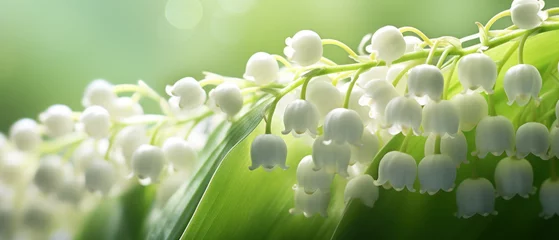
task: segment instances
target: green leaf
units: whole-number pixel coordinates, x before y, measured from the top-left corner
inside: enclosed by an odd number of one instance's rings
[[[200,155],[200,159],[202,159],[202,166],[188,183],[184,185],[174,194],[160,213],[150,221],[149,227],[147,231],[147,239],[178,239],[182,234],[198,205],[214,173],[225,157],[235,146],[249,135],[258,125],[262,121],[263,113],[270,102],[270,98],[262,101],[241,118],[232,124],[227,123],[223,124],[214,131]]]

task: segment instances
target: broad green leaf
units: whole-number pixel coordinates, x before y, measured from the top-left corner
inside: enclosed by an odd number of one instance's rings
[[[160,213],[152,219],[149,219],[150,224],[147,230],[147,239],[178,239],[181,235],[189,222],[216,170],[224,158],[235,146],[249,135],[258,125],[261,122],[264,110],[268,106],[270,98],[262,101],[241,118],[232,124],[226,123],[214,131],[200,155],[200,159],[202,159],[202,166],[194,176],[174,194]]]

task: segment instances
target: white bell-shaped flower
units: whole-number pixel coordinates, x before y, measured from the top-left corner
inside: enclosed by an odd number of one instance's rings
[[[385,112],[386,125],[390,134],[395,135],[401,132],[407,135],[411,129],[417,135],[419,135],[422,118],[422,109],[420,105],[413,99],[402,96],[393,99],[387,104]]]
[[[384,26],[376,31],[373,35],[371,39],[371,50],[376,53],[378,59],[382,60],[389,64],[395,60],[399,58],[405,53],[407,45],[402,34],[399,29],[393,26]]]
[[[116,172],[113,166],[108,161],[101,159],[96,159],[89,164],[85,172],[85,185],[87,189],[91,192],[100,192],[105,195],[109,193],[110,189],[112,188],[116,181]]]
[[[539,197],[540,202],[542,206],[542,212],[540,216],[546,219],[551,218],[556,215],[559,216],[559,178],[554,179],[550,178],[545,180],[542,184],[540,188]]]
[[[435,66],[426,64],[422,64],[414,67],[410,70],[407,81],[408,89],[408,94],[413,97],[422,105],[427,104],[428,100],[437,101],[441,100],[444,88],[444,77],[440,69]]]
[[[49,199],[45,201],[37,200],[33,200],[33,202],[27,205],[24,209],[22,214],[21,219],[23,225],[26,230],[30,230],[39,235],[45,234],[54,226],[56,219],[56,208]]]
[[[24,151],[33,151],[39,146],[42,141],[40,133],[39,127],[36,122],[36,121],[28,118],[24,118],[17,121],[10,127],[10,141],[15,144],[18,149]]]
[[[333,109],[342,107],[343,103],[343,97],[340,91],[336,87],[332,85],[331,81],[332,80],[325,76],[314,78],[309,82],[307,89],[307,93],[306,100],[310,102],[315,105],[319,112],[322,119]]]
[[[467,141],[463,133],[459,131],[454,137],[449,136],[445,136],[441,137],[440,144],[440,150],[441,154],[451,157],[454,162],[456,167],[459,167],[461,163],[468,163],[467,157],[468,153],[468,146]],[[431,134],[427,139],[424,146],[424,155],[426,156],[435,154],[435,148],[436,135]]]
[[[400,75],[402,71],[406,70],[409,64],[411,64],[412,63],[408,63],[404,62],[404,63],[395,64],[390,67],[386,75],[386,81],[392,84],[389,85],[394,85],[395,83],[396,78]],[[404,95],[406,91],[407,87],[408,75],[407,77],[408,73],[407,71],[399,80],[399,82],[394,87],[396,91],[399,95]]]
[[[527,104],[532,97],[538,104],[540,100],[538,96],[540,91],[542,87],[542,78],[538,70],[534,66],[527,64],[519,64],[510,68],[506,73],[504,77],[504,89],[508,99],[508,105],[512,105],[515,101],[519,106],[523,106]]]
[[[279,66],[275,58],[271,55],[267,53],[263,52],[257,52],[250,57],[246,65],[245,73],[244,74],[244,78],[255,81],[256,84],[261,85],[265,85],[277,81],[278,77],[279,70]]]
[[[56,155],[46,155],[40,159],[39,165],[33,179],[34,184],[38,187],[38,189],[47,194],[55,192],[59,188],[63,182],[64,178],[63,174],[62,161],[61,157]]]
[[[0,181],[9,185],[19,186],[24,180],[27,181],[26,179],[28,166],[26,162],[28,156],[24,152],[16,151],[9,151],[0,156]]]
[[[472,53],[474,54],[469,54],[461,58],[458,64],[458,78],[464,90],[463,93],[470,91],[478,91],[479,88],[482,88],[486,93],[492,94],[494,85],[495,85],[498,73],[496,63],[488,56],[482,53]]]
[[[427,135],[432,133],[436,135],[443,136],[455,136],[459,132],[460,118],[459,112],[454,104],[447,100],[443,100],[439,102],[431,102],[423,108],[422,118],[423,129],[425,134]]]
[[[551,127],[550,136],[550,153],[549,151],[550,156],[548,157],[555,157],[559,158],[559,128],[557,127]]]
[[[85,107],[96,105],[101,106],[106,108],[110,108],[117,97],[116,93],[114,93],[113,89],[113,85],[107,81],[102,79],[98,79],[93,81],[89,83],[85,90],[82,100],[82,105]]]
[[[420,44],[424,42],[419,38],[415,36],[404,36],[404,39],[406,43],[406,49],[405,53],[408,53],[415,52]]]
[[[194,171],[197,165],[197,161],[198,157],[196,152],[192,145],[185,140],[181,138],[177,137],[170,137],[163,143],[162,150],[165,156],[165,159],[170,162],[175,170],[181,171],[190,172]]]
[[[333,174],[337,173],[343,177],[349,177],[347,170],[350,162],[351,156],[351,149],[349,144],[345,143],[339,144],[335,142],[332,142],[326,145],[323,136],[317,138],[314,142],[312,149],[312,159],[315,165],[315,170],[323,169],[328,173]]]
[[[487,102],[483,96],[477,93],[464,94],[458,94],[452,97],[451,102],[455,105],[459,112],[460,118],[460,127],[462,131],[469,131],[473,129],[479,122],[482,119],[488,115],[488,106]]]
[[[365,206],[372,208],[374,204],[379,197],[379,190],[375,183],[374,179],[369,174],[363,174],[365,175],[360,175],[353,178],[349,180],[345,188],[344,193],[344,197],[346,205],[351,199],[360,199]]]
[[[127,164],[130,165],[133,154],[138,147],[143,144],[147,144],[150,140],[147,135],[145,127],[141,125],[135,126],[129,126],[122,129],[117,135],[116,140],[116,144],[119,148]]]
[[[429,155],[425,157],[419,162],[418,167],[418,176],[420,184],[420,193],[424,193],[426,192],[430,195],[434,195],[440,190],[448,192],[452,191],[455,185],[454,183],[457,175],[456,170],[456,165],[452,158],[449,156],[441,154],[436,154],[434,155]]]
[[[415,159],[410,155],[406,153],[395,151],[391,151],[383,156],[383,157],[380,161],[378,176],[378,179],[374,182],[378,186],[382,186],[387,189],[393,188],[397,191],[402,191],[405,187],[411,192],[415,192],[415,189],[413,187],[417,174],[417,165]]]
[[[358,102],[364,97],[365,93],[365,92],[362,88],[358,86],[354,86],[354,88],[352,89],[348,103],[348,109],[352,110],[358,113],[364,125],[368,125],[369,123],[373,122],[369,115],[370,110],[369,106],[363,106]],[[346,84],[342,86],[343,90],[341,91],[346,92],[347,92],[347,88],[349,84],[348,82],[347,84]]]
[[[316,130],[318,126],[320,116],[317,107],[309,101],[305,100],[297,99],[288,104],[286,108],[284,113],[283,118],[285,129],[281,134],[289,134],[291,131],[296,136],[303,134],[308,131],[311,136],[316,136],[317,133]]]
[[[529,162],[525,159],[519,159],[512,157],[508,157],[499,161],[495,169],[494,177],[496,186],[496,191],[499,196],[503,197],[503,199],[508,200],[512,198],[516,195],[518,195],[524,198],[528,198],[530,194],[534,194],[537,190],[533,185],[533,169]]]
[[[495,215],[498,213],[494,210],[495,202],[495,191],[490,181],[484,178],[468,178],[461,182],[456,191],[456,198],[458,210],[456,214],[457,217],[466,219],[478,214],[483,216],[487,216],[491,214]]]
[[[214,105],[229,116],[233,116],[237,114],[241,110],[243,106],[243,97],[240,88],[236,84],[230,83],[223,83],[219,85],[214,89],[209,92],[209,95]]]
[[[476,129],[475,142],[476,152],[472,153],[480,158],[484,158],[488,153],[492,153],[493,155],[498,156],[505,152],[506,152],[508,156],[512,156],[513,154],[515,139],[515,133],[513,124],[509,119],[503,116],[487,116],[480,121]]]
[[[142,106],[137,102],[135,101],[130,97],[119,97],[119,98],[115,100],[111,108],[107,109],[113,119],[118,120],[124,118],[141,115],[144,113]]]
[[[168,95],[172,97],[171,100],[176,102],[180,109],[192,109],[196,108],[200,106],[205,102],[207,97],[205,91],[199,83],[198,81],[191,77],[185,77],[177,81],[171,86],[167,85],[165,90]]]
[[[109,136],[109,132],[111,125],[111,121],[109,113],[106,109],[100,106],[95,105],[89,107],[85,109],[80,117],[80,122],[83,122],[85,132],[91,137],[97,139],[105,138]]]
[[[384,80],[372,80],[365,85],[365,94],[360,100],[360,104],[365,106],[369,106],[370,108],[369,116],[374,119],[382,120],[384,118],[387,105],[393,99],[400,96],[392,84]]]
[[[372,133],[368,129],[364,129],[361,139],[362,145],[358,146],[351,146],[351,158],[350,163],[354,163],[358,162],[362,164],[366,165],[370,164],[377,153],[380,149],[380,144],[377,136]]]
[[[57,137],[62,136],[69,133],[73,131],[74,125],[72,114],[72,110],[66,105],[57,104],[51,106],[44,112],[39,115],[39,120],[43,123],[46,128],[48,135],[52,137]]]
[[[57,190],[56,195],[57,197],[60,201],[72,204],[78,204],[83,198],[85,194],[85,188],[83,181],[80,181],[76,179],[70,178],[72,179],[66,179]]]
[[[132,160],[131,165],[133,173],[140,179],[140,183],[145,184],[149,184],[158,181],[160,175],[162,171],[163,167],[165,163],[165,155],[162,150],[158,147],[147,144],[143,144],[136,149],[132,156]]]
[[[389,68],[390,67],[384,66],[375,66],[377,67],[373,67],[366,71],[360,74],[357,80],[357,85],[363,87],[369,82],[373,80],[384,80],[386,79]]]
[[[524,124],[517,129],[516,136],[516,154],[517,158],[524,158],[530,153],[541,158],[541,159],[548,160],[548,150],[550,145],[549,132],[546,126],[540,123],[534,122],[529,122]]]
[[[532,29],[540,26],[547,17],[546,12],[542,11],[544,4],[544,0],[514,0],[512,4],[510,9],[511,13],[511,18],[514,25],[521,29]]]
[[[322,217],[327,217],[328,215],[327,211],[330,200],[330,193],[318,190],[311,194],[307,194],[304,189],[296,185],[293,189],[295,193],[294,196],[295,201],[294,208],[289,210],[290,214],[296,215],[302,213],[305,217],[309,218],[316,214],[320,214]]]
[[[297,179],[297,186],[304,189],[304,191],[308,194],[314,193],[315,191],[319,190],[323,192],[329,192],[334,176],[334,174],[326,172],[326,169],[315,170],[316,168],[311,155],[307,155],[299,163],[296,173]]]
[[[331,140],[337,144],[341,144],[347,142],[354,145],[360,145],[360,140],[364,130],[364,126],[362,121],[358,113],[352,110],[343,108],[336,108],[329,112],[325,118],[324,125],[324,140],[327,141]]]
[[[323,53],[323,48],[322,41],[320,37],[316,32],[309,30],[303,30],[298,32],[292,37],[286,39],[285,42],[287,46],[284,49],[284,53],[289,60],[294,62],[302,66],[308,66],[319,62],[322,57]]]
[[[264,134],[256,137],[253,141],[251,145],[251,158],[252,164],[249,168],[249,170],[254,170],[260,166],[262,166],[266,171],[270,171],[277,166],[285,170],[288,168],[285,164],[287,156],[287,147],[284,141],[281,137],[271,134]]]

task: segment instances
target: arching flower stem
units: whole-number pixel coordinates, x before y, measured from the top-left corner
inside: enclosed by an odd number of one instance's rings
[[[436,65],[437,68],[441,69],[443,65],[445,62],[445,61],[449,54],[451,49],[454,47],[450,46],[448,47],[447,47],[440,57]]]
[[[436,40],[432,46],[429,52],[429,54],[425,62],[425,64],[431,64],[435,55],[435,51],[436,51],[441,42],[440,40]],[[448,56],[448,51],[446,50],[442,53],[445,54],[445,52]],[[442,59],[442,54],[441,57]]]
[[[354,59],[358,59],[359,57],[351,48],[342,42],[339,41],[334,39],[322,39],[322,44],[325,45],[333,45],[337,46],[341,48],[348,53],[350,57]]]
[[[456,68],[456,64],[457,64],[460,58],[458,57],[457,57],[453,59],[451,65],[448,67],[450,67],[450,71],[449,74],[445,80],[444,89],[442,99],[448,99],[448,90],[450,83],[451,79],[452,79]]]
[[[369,69],[370,68],[361,68],[357,71],[356,71],[349,85],[346,93],[343,107],[347,109],[348,107],[349,109],[349,105],[351,94],[356,83],[358,78],[359,78],[360,74]]]
[[[293,68],[290,62],[282,56],[280,55],[275,54],[273,55],[272,55],[277,61],[281,63],[286,67],[289,69],[292,69]]]
[[[392,83],[394,85],[392,86],[396,86],[400,83],[399,82],[410,69],[418,65],[419,64],[413,63],[408,65],[395,77],[395,78]]]
[[[419,36],[427,45],[432,46],[434,45],[430,38],[427,37],[423,32],[416,28],[408,26],[404,27],[399,28],[400,32],[403,33],[408,32],[412,32]]]
[[[530,35],[537,31],[537,28],[526,32],[524,36],[520,39],[518,47],[518,62],[519,64],[523,64],[524,62],[524,47],[526,43],[526,42]]]

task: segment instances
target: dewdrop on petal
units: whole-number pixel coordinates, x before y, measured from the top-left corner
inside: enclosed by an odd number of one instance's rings
[[[377,153],[380,149],[380,144],[377,136],[372,133],[368,129],[364,129],[361,139],[362,146],[351,146],[351,158],[350,163],[354,163],[358,162],[362,164],[370,164]]]
[[[201,86],[198,81],[191,77],[186,77],[181,79],[180,79],[171,86],[169,85],[166,86],[165,90],[168,95],[176,98],[170,98],[176,101],[180,109],[193,109],[203,105],[207,98],[205,90]]]
[[[443,93],[444,87],[444,77],[440,69],[432,65],[423,64],[414,67],[409,71],[407,82],[409,95],[413,97],[422,105],[426,105],[429,99],[435,101],[440,101]]]
[[[542,78],[537,68],[531,65],[527,64],[519,64],[510,68],[506,73],[504,77],[504,89],[508,99],[508,105],[512,105],[515,101],[519,106],[523,106],[527,104],[532,97],[538,104],[540,100],[538,96],[542,87]]]
[[[306,100],[315,105],[322,119],[333,109],[342,107],[343,103],[343,98],[342,94],[336,87],[331,84],[331,79],[325,76],[321,76],[312,79],[309,83],[307,89],[307,95]]]
[[[91,137],[97,139],[108,137],[111,124],[110,116],[108,111],[104,108],[100,106],[91,106],[85,109],[82,114],[80,118],[80,122],[84,123],[84,129],[87,134]]]
[[[378,187],[374,183],[374,179],[369,174],[360,175],[355,177],[348,181],[344,191],[344,197],[346,205],[351,199],[360,199],[365,206],[372,208],[374,204],[379,197],[379,191]]]
[[[147,144],[143,144],[136,149],[132,156],[131,167],[133,172],[139,179],[141,184],[147,185],[154,182],[158,181],[160,175],[162,171],[163,167],[165,163],[165,156],[163,151],[158,147]]]
[[[250,151],[252,164],[249,168],[251,171],[256,169],[261,166],[265,169],[264,170],[270,171],[277,166],[285,170],[285,169],[289,168],[285,165],[287,156],[287,147],[284,141],[281,137],[271,134],[264,134],[256,137],[252,142]]]
[[[392,99],[387,105],[385,111],[385,115],[386,123],[388,130],[390,134],[395,135],[401,132],[407,135],[411,129],[417,135],[419,135],[422,118],[422,109],[420,105],[413,99],[402,96]]]
[[[510,9],[511,13],[511,18],[514,25],[521,29],[532,29],[537,27],[541,25],[543,21],[547,19],[548,15],[545,11],[541,11],[544,6],[544,0],[514,0],[512,4]]]
[[[321,170],[322,169],[328,173],[332,174],[336,173],[343,177],[349,177],[347,170],[350,162],[351,156],[351,149],[349,144],[345,143],[339,144],[335,142],[332,142],[326,145],[322,136],[316,139],[312,147],[312,159],[316,167],[315,171],[316,170]]]
[[[274,56],[264,52],[257,52],[250,57],[246,65],[245,73],[244,74],[244,78],[255,81],[256,84],[261,85],[265,85],[277,81],[279,72],[279,66]]]
[[[460,127],[462,131],[469,131],[475,128],[479,121],[488,115],[488,106],[487,102],[484,97],[480,94],[476,93],[464,94],[458,94],[452,97],[451,102],[455,105],[459,112],[460,118]]]
[[[431,102],[423,107],[422,118],[423,130],[426,135],[432,133],[436,135],[443,136],[448,136],[446,135],[455,136],[459,132],[460,118],[458,109],[449,100],[443,100],[439,102]]]
[[[548,150],[550,145],[549,132],[546,126],[540,123],[534,122],[529,122],[524,124],[517,129],[516,136],[516,154],[517,158],[524,158],[531,153],[536,156],[544,160],[548,160]]]
[[[90,163],[85,172],[85,184],[86,188],[91,192],[100,192],[105,195],[109,193],[110,189],[112,188],[116,181],[116,172],[113,166],[106,160],[100,159],[96,159]]]
[[[39,131],[39,127],[36,122],[36,121],[28,118],[24,118],[17,121],[10,127],[10,141],[14,143],[17,148],[22,151],[33,151],[39,146],[42,141],[41,136]]]
[[[448,136],[442,136],[440,141],[440,150],[441,154],[451,157],[457,167],[462,163],[468,163],[467,157],[468,153],[468,146],[467,141],[463,133],[459,131],[454,137]],[[436,135],[430,134],[425,143],[424,148],[424,156],[433,155],[435,152],[435,145]]]
[[[365,85],[364,89],[365,93],[363,97],[360,99],[359,103],[365,106],[369,106],[370,108],[369,116],[374,119],[383,119],[385,115],[386,108],[389,102],[396,97],[400,96],[392,84],[384,80],[372,80]]]
[[[458,210],[456,214],[457,218],[469,218],[477,214],[484,216],[495,215],[498,213],[494,210],[495,202],[495,191],[491,182],[484,178],[468,178],[461,182],[456,191],[456,198]]]
[[[383,60],[389,64],[395,60],[399,58],[405,53],[407,46],[406,42],[402,34],[399,29],[393,26],[384,26],[376,31],[373,35],[371,39],[371,50],[376,53],[377,59]]]
[[[552,179],[550,178],[545,180],[542,184],[540,188],[539,197],[540,202],[542,206],[542,211],[540,216],[546,219],[552,218],[554,216],[559,216],[559,178]]]
[[[34,184],[44,193],[48,194],[56,191],[60,187],[64,180],[62,160],[60,156],[54,155],[46,155],[40,159],[39,165],[33,179]]]
[[[355,145],[360,145],[360,140],[364,130],[364,126],[362,121],[358,113],[353,110],[342,108],[336,108],[328,113],[325,119],[323,127],[324,127],[324,140],[327,141],[333,140],[332,141],[338,144],[342,144],[346,142]]]
[[[72,110],[66,105],[57,104],[51,106],[44,112],[39,115],[39,118],[46,128],[48,135],[52,137],[57,137],[62,136],[69,133],[73,131],[74,123],[72,114]]]
[[[329,192],[334,176],[334,174],[326,172],[325,168],[317,171],[311,155],[307,155],[299,163],[296,171],[297,181],[297,187],[304,189],[305,193],[311,194],[318,190],[325,192]]]
[[[486,55],[482,53],[472,53],[474,54],[469,54],[461,58],[458,64],[458,78],[460,82],[464,89],[463,93],[470,91],[476,91],[481,87],[486,93],[492,94],[495,83],[498,75],[496,63],[492,59]]]
[[[512,198],[516,195],[518,195],[524,198],[528,198],[530,194],[534,194],[537,190],[533,185],[533,169],[529,162],[525,159],[519,159],[512,157],[508,157],[499,161],[495,169],[494,177],[496,186],[496,191],[499,196],[503,197],[503,199],[508,200]]]
[[[323,53],[323,48],[322,41],[320,37],[316,32],[309,30],[303,30],[298,32],[292,37],[286,39],[285,42],[287,46],[284,49],[284,53],[288,59],[302,66],[308,66],[319,62],[322,57]]]
[[[85,107],[96,105],[101,106],[106,108],[110,108],[117,97],[116,93],[114,93],[113,89],[113,85],[105,80],[99,79],[93,81],[89,83],[85,90],[84,95],[82,99],[82,105]]]
[[[306,100],[297,99],[288,104],[286,108],[283,116],[283,120],[285,129],[281,134],[288,134],[292,131],[295,136],[303,134],[308,131],[311,136],[316,136],[317,133],[316,130],[318,126],[320,116],[318,110],[315,105],[310,102]]]
[[[209,95],[215,105],[215,106],[219,107],[221,111],[225,113],[231,117],[235,115],[242,109],[243,105],[243,97],[240,89],[236,84],[230,83],[222,83],[214,89],[210,91]]]
[[[330,193],[318,190],[311,194],[305,193],[304,189],[294,185],[293,189],[295,193],[294,196],[294,208],[289,210],[290,214],[296,215],[302,213],[305,217],[309,218],[316,214],[318,214],[323,217],[327,217],[328,215],[327,211],[330,200]]]
[[[193,171],[197,164],[197,154],[195,150],[188,142],[181,138],[177,137],[170,137],[163,143],[162,150],[165,156],[166,160],[170,162],[175,170],[189,172]]]
[[[436,154],[434,155],[429,155],[425,157],[419,162],[418,167],[418,176],[420,183],[420,193],[424,193],[426,192],[430,195],[434,195],[440,190],[448,192],[452,191],[455,185],[454,183],[457,175],[456,171],[456,165],[452,158],[446,155],[440,154]]]
[[[374,183],[378,186],[382,186],[387,189],[393,188],[397,191],[402,191],[405,187],[411,192],[415,192],[415,189],[413,187],[417,173],[417,165],[415,159],[410,155],[406,153],[395,151],[391,151],[383,156],[380,162],[378,170],[378,178]]]
[[[476,155],[480,158],[484,158],[489,152],[496,156],[501,155],[504,151],[509,156],[513,155],[515,140],[515,131],[512,122],[507,118],[503,116],[487,116],[480,121],[476,129],[475,140],[476,151],[471,154]]]

